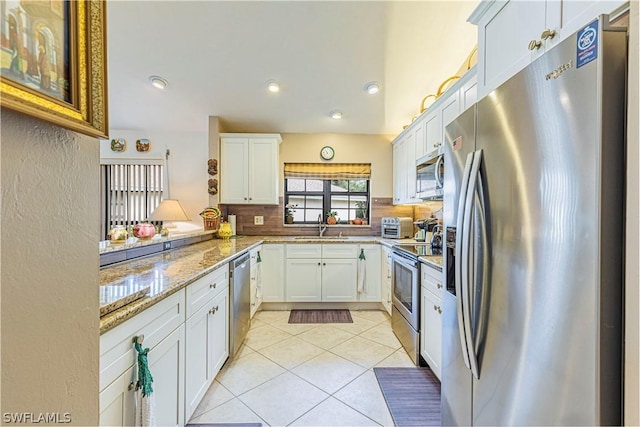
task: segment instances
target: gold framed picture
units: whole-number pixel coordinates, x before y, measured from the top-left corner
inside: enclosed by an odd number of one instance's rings
[[[0,29],[0,106],[22,112],[61,126],[90,136],[107,138],[108,126],[106,67],[106,40],[105,27],[106,3],[102,0],[2,0],[0,7],[2,22]]]

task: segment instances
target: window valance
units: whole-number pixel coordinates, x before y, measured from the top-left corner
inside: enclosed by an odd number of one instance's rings
[[[329,164],[321,163],[284,163],[284,178],[291,178],[312,179],[329,180],[343,180],[370,179],[371,173],[371,163],[333,163]]]

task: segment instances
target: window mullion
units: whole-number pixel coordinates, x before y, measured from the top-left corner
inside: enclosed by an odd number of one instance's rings
[[[331,211],[331,180],[324,180],[323,183],[323,221],[327,219],[325,217],[327,213]]]

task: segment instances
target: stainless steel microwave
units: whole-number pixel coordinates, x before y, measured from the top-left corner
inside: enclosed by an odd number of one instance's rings
[[[417,180],[416,185],[416,189],[417,197],[424,200],[442,200],[443,196],[444,174],[444,159],[443,155],[437,151],[434,151],[417,165],[416,176]]]

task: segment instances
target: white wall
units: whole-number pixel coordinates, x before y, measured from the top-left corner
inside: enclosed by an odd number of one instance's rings
[[[283,141],[280,146],[280,195],[284,194],[283,164],[290,162],[306,162],[321,163],[325,162],[320,158],[320,149],[327,144],[335,149],[335,157],[329,163],[371,163],[371,197],[393,197],[392,158],[392,136],[386,135],[342,134],[310,134],[282,133]]]
[[[640,233],[639,223],[640,213],[640,142],[639,119],[640,115],[639,100],[639,84],[640,18],[638,1],[632,1],[630,10],[629,75],[628,141],[628,154],[627,177],[629,184],[627,190],[627,234],[626,238],[625,335],[625,409],[624,424],[628,426],[640,426],[640,318],[639,314],[640,306],[640,253],[639,249]]]
[[[1,268],[0,272],[1,354],[1,383],[0,406],[4,422],[4,413],[58,413],[61,418],[68,412],[74,425],[94,425],[98,424],[99,361],[98,247],[99,233],[99,168],[99,145],[97,139],[80,135],[12,111],[0,109],[1,126],[0,151],[1,213],[0,228]]]
[[[109,133],[111,138],[124,138],[128,142],[125,151],[120,153],[111,151],[109,139],[100,141],[100,158],[113,158],[164,159],[166,150],[170,149],[170,156],[168,161],[169,185],[169,192],[170,198],[179,200],[192,220],[190,223],[175,223],[183,230],[203,227],[202,219],[198,214],[209,205],[208,184],[207,162],[209,158],[208,132],[184,132],[137,130],[120,130],[112,129]],[[136,151],[136,139],[145,138],[151,140],[151,151],[141,153]]]

